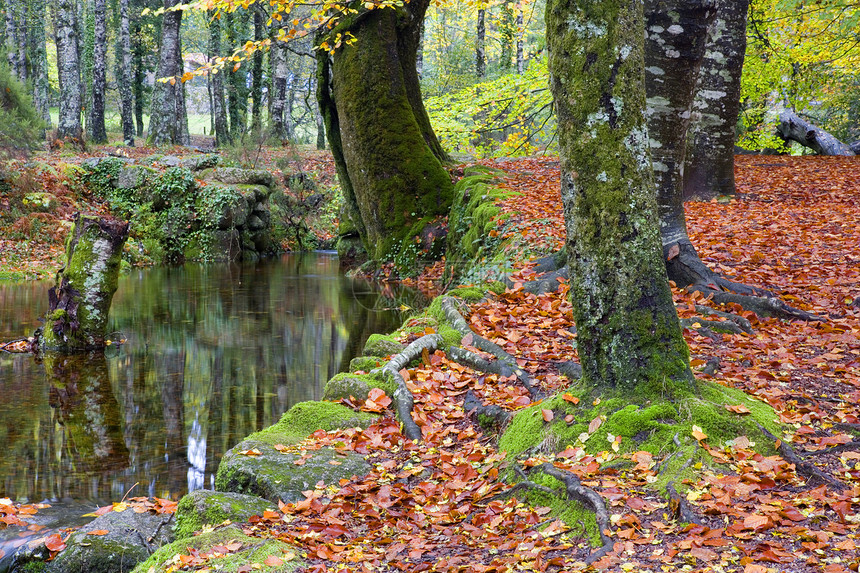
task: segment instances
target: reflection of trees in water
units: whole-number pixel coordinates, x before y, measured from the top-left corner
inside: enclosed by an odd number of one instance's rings
[[[355,282],[340,276],[336,258],[308,256],[252,265],[193,266],[135,271],[123,279],[114,301],[109,329],[123,332],[130,340],[116,355],[100,359],[102,372],[97,392],[104,398],[99,407],[113,412],[111,435],[118,444],[127,445],[128,466],[114,471],[109,479],[71,458],[63,443],[62,430],[53,431],[45,376],[29,356],[27,364],[0,362],[0,386],[9,398],[27,407],[0,405],[0,447],[11,448],[10,455],[0,457],[0,478],[6,489],[0,496],[28,492],[38,498],[62,497],[118,499],[138,481],[137,494],[179,495],[190,478],[188,448],[205,447],[206,487],[221,455],[248,434],[274,422],[291,404],[320,397],[326,380],[348,364],[372,332],[389,331],[399,323],[393,314],[374,311],[373,293],[357,291]],[[61,476],[49,483],[35,483],[38,476]],[[9,457],[23,461],[17,465],[6,461]],[[63,402],[58,392],[54,399]]]

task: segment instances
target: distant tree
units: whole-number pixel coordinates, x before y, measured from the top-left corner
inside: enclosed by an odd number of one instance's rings
[[[475,42],[475,73],[476,77],[479,81],[484,78],[486,67],[486,32],[485,19],[486,9],[484,4],[479,4],[477,11],[477,20]]]
[[[227,117],[227,110],[225,101],[223,80],[224,76],[223,70],[216,69],[210,72],[212,96],[212,107],[211,111],[213,121],[216,146],[230,145],[231,139]],[[209,55],[210,59],[221,57],[221,22],[220,17],[216,16],[209,20]]]
[[[252,104],[251,127],[253,131],[258,132],[262,130],[263,85],[263,56],[264,54],[262,50],[256,50],[252,56],[251,77],[251,92],[250,92]],[[253,4],[253,20],[254,42],[260,42],[267,37],[265,27],[264,14],[259,4]]]
[[[55,15],[56,38],[57,44],[57,59],[60,90],[60,99],[57,135],[61,138],[69,137],[81,139],[82,134],[82,126],[81,122],[82,104],[81,79],[79,55],[77,13],[74,0],[59,0],[56,6]]]
[[[119,0],[119,31],[117,39],[116,60],[116,73],[119,95],[121,120],[124,145],[129,146],[134,146],[135,131],[134,126],[134,115],[132,81],[132,50],[130,32],[129,0]]]
[[[107,53],[107,21],[106,0],[94,0],[93,7],[94,33],[92,80],[92,91],[91,102],[87,124],[88,134],[93,143],[107,143],[107,137],[105,123],[106,59]]]
[[[30,33],[31,64],[32,72],[31,76],[33,84],[34,95],[33,96],[34,104],[46,127],[50,127],[51,119],[49,111],[49,86],[47,53],[46,46],[45,23],[47,8],[45,0],[31,0],[31,13],[38,23],[29,27]]]
[[[175,144],[189,144],[185,106],[180,30],[183,11],[171,9],[179,4],[179,0],[164,0],[165,11],[162,17],[161,41],[159,53],[159,63],[152,97],[148,141],[154,145]]]

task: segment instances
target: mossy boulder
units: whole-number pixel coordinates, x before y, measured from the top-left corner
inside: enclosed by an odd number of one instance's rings
[[[118,172],[116,183],[116,188],[131,189],[138,189],[143,187],[157,176],[158,173],[156,169],[143,165],[126,165]]]
[[[239,569],[250,565],[252,570],[265,572],[269,571],[279,573],[292,571],[300,567],[304,567],[308,564],[296,556],[298,551],[293,547],[275,539],[263,539],[245,535],[239,527],[232,525],[205,532],[195,537],[181,539],[163,547],[154,553],[144,562],[139,564],[131,573],[164,573],[177,571],[177,555],[189,555],[191,550],[200,555],[213,555],[213,548],[217,546],[225,546],[235,543],[241,544],[239,549],[218,557],[212,557],[209,562],[210,566],[221,573],[236,573]],[[277,566],[268,566],[264,564],[267,558],[277,556],[285,562]]]
[[[281,500],[290,501],[304,499],[303,490],[312,489],[318,481],[330,484],[358,475],[364,475],[370,471],[370,466],[359,454],[350,453],[343,455],[329,448],[308,452],[309,457],[303,459],[301,453],[283,453],[280,447],[298,443],[317,430],[330,430],[360,426],[367,427],[379,417],[373,414],[354,411],[342,405],[330,402],[304,402],[295,405],[283,415],[278,423],[252,435],[226,453],[219,464],[215,485],[217,490],[254,495],[273,501]]]
[[[342,479],[349,479],[353,476],[365,476],[372,468],[363,457],[353,452],[343,454],[331,448],[324,448],[306,452],[306,457],[299,453],[283,453],[271,445],[261,441],[245,440],[225,454],[218,467],[215,484],[217,490],[255,495],[273,501],[295,502],[306,498],[302,492],[314,488],[319,481],[327,485],[336,484]]]
[[[95,519],[72,534],[66,542],[67,547],[46,564],[43,570],[47,573],[63,573],[85,571],[89,573],[114,573],[118,571],[128,571],[148,558],[152,552],[174,540],[170,528],[165,524],[173,519],[172,515],[145,513],[137,513],[131,509],[120,512],[113,511]],[[87,532],[106,530],[106,535],[92,535]]]
[[[359,371],[368,372],[383,365],[384,361],[380,357],[366,356],[359,356],[354,358],[350,361],[349,368],[350,373]]]
[[[177,539],[190,537],[195,533],[200,531],[206,526],[218,525],[228,520],[234,522],[244,522],[254,515],[262,515],[267,510],[275,511],[278,507],[271,502],[260,497],[229,492],[220,492],[209,490],[196,490],[184,496],[178,504],[175,517],[174,534]]]
[[[337,401],[352,397],[362,402],[367,399],[371,389],[379,388],[392,397],[397,385],[391,380],[383,380],[381,376],[375,373],[371,374],[339,373],[330,379],[324,387],[323,400]]]
[[[215,167],[207,169],[198,172],[197,177],[207,181],[215,181],[226,184],[235,185],[259,185],[274,189],[278,187],[277,179],[269,172],[262,170],[253,170],[229,167]]]
[[[372,334],[368,339],[363,350],[363,354],[367,356],[386,358],[392,355],[400,353],[406,346],[401,343],[392,335]]]

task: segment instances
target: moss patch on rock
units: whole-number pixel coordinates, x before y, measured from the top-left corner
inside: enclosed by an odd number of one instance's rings
[[[324,387],[323,400],[338,401],[342,399],[352,397],[361,401],[366,400],[371,389],[376,388],[382,389],[388,395],[392,397],[397,385],[391,380],[383,380],[382,376],[375,373],[371,374],[339,373],[330,379]]]
[[[288,445],[298,443],[306,438],[315,431],[320,429],[328,431],[342,428],[361,427],[367,427],[378,419],[377,415],[364,412],[357,412],[345,406],[333,402],[321,401],[309,401],[296,404],[285,413],[277,423],[247,437],[246,441],[260,442],[271,445],[279,444]]]
[[[255,515],[261,515],[267,510],[275,511],[278,507],[271,502],[259,497],[229,492],[220,492],[209,490],[197,490],[184,496],[178,504],[175,516],[174,535],[179,539],[190,537],[208,526],[218,525],[226,521],[243,522]]]
[[[363,354],[367,356],[386,358],[402,351],[406,346],[398,341],[394,335],[371,334],[364,347]]]
[[[298,551],[293,547],[274,539],[262,539],[244,535],[239,527],[233,525],[206,532],[194,537],[181,539],[158,550],[134,569],[132,573],[164,573],[177,570],[177,555],[188,555],[191,548],[201,554],[209,554],[215,546],[228,544],[232,542],[241,543],[241,548],[222,557],[213,557],[209,563],[214,570],[225,573],[235,573],[242,567],[250,565],[255,571],[289,572],[308,564],[297,557]],[[277,556],[285,561],[281,566],[267,566],[263,563],[269,556]]]

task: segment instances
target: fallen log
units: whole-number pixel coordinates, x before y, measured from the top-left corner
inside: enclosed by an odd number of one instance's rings
[[[779,124],[777,128],[778,135],[786,141],[794,141],[814,151],[820,155],[852,156],[856,154],[852,147],[841,142],[837,138],[820,128],[806,121],[790,110],[786,109],[779,114]]]

